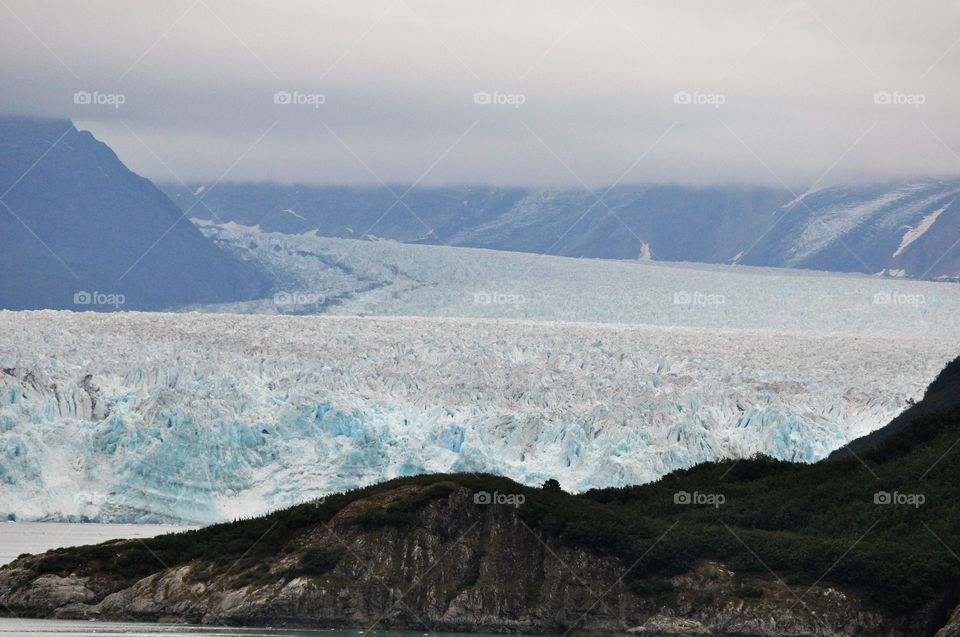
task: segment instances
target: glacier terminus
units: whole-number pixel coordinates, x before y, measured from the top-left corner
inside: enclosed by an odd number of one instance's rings
[[[397,476],[428,472],[495,472],[532,484],[555,477],[567,491],[648,482],[672,470],[715,459],[764,453],[794,461],[811,462],[885,422],[907,405],[955,352],[956,338],[865,336],[764,330],[467,318],[230,315],[214,314],[84,313],[41,311],[0,313],[0,514],[16,520],[206,523],[242,517]]]

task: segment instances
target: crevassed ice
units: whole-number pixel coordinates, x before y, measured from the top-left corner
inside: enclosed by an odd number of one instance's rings
[[[888,420],[916,397],[956,350],[956,339],[931,333],[880,337],[722,328],[442,318],[383,318],[0,311],[0,513],[23,519],[87,519],[103,521],[208,522],[249,515],[387,478],[429,471],[491,471],[531,484],[553,477],[569,490],[644,482],[702,461],[763,452],[785,460],[812,461]]]

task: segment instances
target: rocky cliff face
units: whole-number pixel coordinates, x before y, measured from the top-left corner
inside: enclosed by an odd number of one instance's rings
[[[602,554],[550,543],[522,519],[518,505],[477,503],[474,492],[457,484],[442,482],[427,486],[406,485],[351,502],[328,521],[299,532],[292,543],[267,560],[222,562],[198,560],[160,570],[139,580],[109,572],[81,575],[75,569],[51,566],[51,555],[23,557],[0,571],[0,605],[21,616],[165,621],[233,625],[282,625],[561,634],[569,632],[601,634],[630,633],[662,637],[683,635],[864,637],[932,635],[944,610],[930,607],[910,618],[893,619],[866,605],[856,594],[819,585],[789,588],[778,579],[736,573],[721,563],[705,561],[686,574],[660,581],[656,587],[629,585],[627,575],[643,575],[643,560],[631,565]],[[390,513],[413,501],[420,503],[403,517],[392,519]],[[949,627],[937,634],[945,637],[959,633]]]

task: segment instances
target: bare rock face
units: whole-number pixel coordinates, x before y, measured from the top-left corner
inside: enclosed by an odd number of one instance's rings
[[[936,633],[935,637],[960,637],[960,607],[953,614],[945,625]]]
[[[256,565],[232,566],[205,577],[211,565],[200,561],[168,568],[131,583],[120,583],[108,574],[38,573],[41,556],[24,557],[0,571],[0,602],[15,613],[26,616],[191,622],[201,624],[348,627],[490,632],[632,634],[648,637],[731,636],[744,637],[914,637],[926,616],[906,624],[869,611],[857,596],[821,586],[794,592],[777,580],[750,578],[753,595],[741,595],[745,579],[717,562],[700,563],[692,572],[672,578],[662,594],[639,593],[624,583],[628,565],[594,552],[551,544],[522,520],[518,507],[502,504],[476,505],[472,491],[452,483],[443,483],[443,492],[423,499],[425,486],[409,485],[352,502],[331,519],[299,534],[293,547]],[[371,522],[389,506],[421,497],[421,503],[400,522]],[[323,572],[304,574],[294,569],[310,551],[333,557]],[[936,637],[960,636],[956,616]]]
[[[19,596],[12,596],[11,601],[23,606],[30,606],[35,605],[43,607],[56,609],[69,604],[84,604],[96,601],[96,593],[88,587],[86,579],[74,576],[42,575],[32,581],[27,589],[21,591]]]
[[[663,637],[668,635],[677,637],[686,636],[710,636],[715,634],[699,622],[693,620],[661,616],[655,616],[647,621],[641,626],[632,628],[628,632],[635,635]]]

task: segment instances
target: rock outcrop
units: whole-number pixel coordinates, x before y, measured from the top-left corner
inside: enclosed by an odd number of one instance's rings
[[[0,605],[19,615],[68,619],[104,619],[234,625],[310,626],[558,634],[632,634],[658,637],[716,635],[736,636],[901,637],[929,634],[933,608],[908,619],[887,617],[855,595],[824,586],[790,588],[778,579],[737,574],[719,562],[703,561],[688,573],[666,579],[658,592],[628,585],[626,576],[636,569],[642,577],[643,562],[628,565],[609,555],[552,543],[524,521],[517,505],[477,503],[474,492],[460,485],[442,481],[429,486],[405,485],[353,501],[329,520],[300,532],[289,546],[265,561],[222,564],[200,560],[167,568],[131,582],[108,572],[83,575],[69,572],[45,573],[52,554],[23,557],[0,571]],[[374,523],[385,512],[417,499],[422,503],[400,522]],[[956,635],[956,629],[944,628],[937,637]]]

